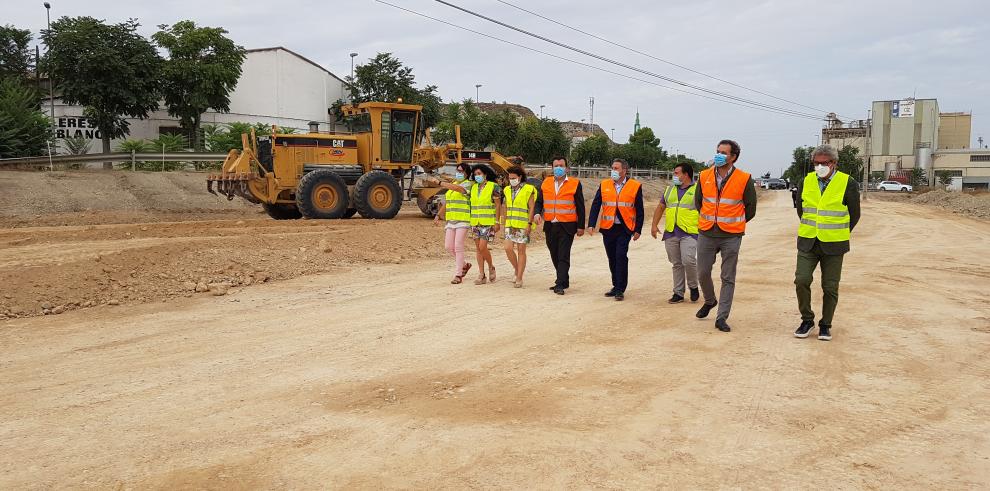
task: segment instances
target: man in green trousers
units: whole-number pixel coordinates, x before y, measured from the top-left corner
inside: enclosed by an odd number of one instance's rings
[[[833,315],[838,302],[838,291],[844,254],[850,250],[850,235],[860,218],[859,186],[857,182],[847,174],[836,170],[838,155],[834,147],[828,144],[819,146],[812,152],[812,161],[816,169],[799,182],[795,198],[795,206],[800,220],[797,243],[797,260],[795,276],[796,294],[802,321],[794,335],[799,338],[807,338],[815,326],[815,314],[811,307],[811,286],[814,271],[820,264],[823,295],[822,315],[818,325],[819,329],[818,340],[830,341]]]

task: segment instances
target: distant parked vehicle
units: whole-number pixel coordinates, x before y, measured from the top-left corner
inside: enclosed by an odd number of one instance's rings
[[[771,190],[780,189],[787,189],[788,186],[785,180],[774,178],[763,180],[762,184],[762,188]]]
[[[877,186],[877,190],[882,191],[894,191],[909,192],[913,191],[913,186],[895,181],[881,181]]]

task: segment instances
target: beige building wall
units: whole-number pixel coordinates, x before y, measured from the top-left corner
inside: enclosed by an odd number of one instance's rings
[[[942,150],[936,153],[933,162],[935,170],[961,170],[963,177],[990,177],[990,150],[982,150],[954,151],[950,152]]]
[[[892,113],[894,102],[901,104],[905,101],[874,101],[872,106],[871,153],[875,155],[900,156],[913,156],[919,143],[925,143],[934,148],[938,148],[939,130],[939,113],[937,99],[919,99],[914,101],[914,112],[912,117],[894,117]]]
[[[939,119],[938,149],[970,149],[972,120],[972,115],[968,113],[958,112],[952,113],[941,113]]]

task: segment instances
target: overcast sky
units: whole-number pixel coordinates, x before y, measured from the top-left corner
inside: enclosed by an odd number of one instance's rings
[[[910,98],[937,98],[941,111],[972,111],[974,137],[990,138],[990,25],[984,0],[900,1],[861,0],[829,2],[789,0],[754,1],[704,0],[648,1],[509,0],[548,17],[698,71],[789,100],[855,118],[866,118],[871,101]],[[524,104],[538,113],[541,103],[550,117],[575,121],[589,117],[588,98],[595,97],[594,121],[624,142],[631,131],[638,107],[643,125],[653,128],[665,147],[701,160],[710,158],[720,138],[733,138],[742,145],[741,167],[759,173],[786,168],[794,146],[815,144],[822,125],[820,121],[786,116],[704,99],[568,63],[428,20],[370,0],[325,0],[320,2],[203,0],[113,2],[105,0],[52,1],[52,17],[86,15],[116,21],[137,17],[146,36],[159,24],[191,19],[202,25],[224,26],[236,42],[247,48],[282,46],[298,52],[343,77],[350,72],[349,52],[359,52],[358,63],[386,50],[413,67],[418,83],[437,85],[444,101],[474,97],[476,84],[481,84],[481,100]],[[462,6],[599,55],[700,86],[802,111],[817,112],[771,99],[598,41],[492,0],[450,0]],[[457,11],[431,0],[388,0],[393,3],[476,30],[576,60],[661,83],[665,82],[556,47]],[[37,32],[45,26],[45,10],[40,0],[33,9],[24,1],[1,0],[4,22]]]

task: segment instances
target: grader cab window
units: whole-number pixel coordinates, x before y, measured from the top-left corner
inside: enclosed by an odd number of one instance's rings
[[[411,162],[413,145],[413,135],[416,124],[416,112],[410,111],[392,111],[392,117],[391,140],[391,156],[390,160],[393,162]],[[386,131],[383,125],[383,134]]]
[[[356,133],[367,133],[372,131],[370,114],[366,113],[358,114],[344,117],[343,123],[347,128],[349,132]]]

